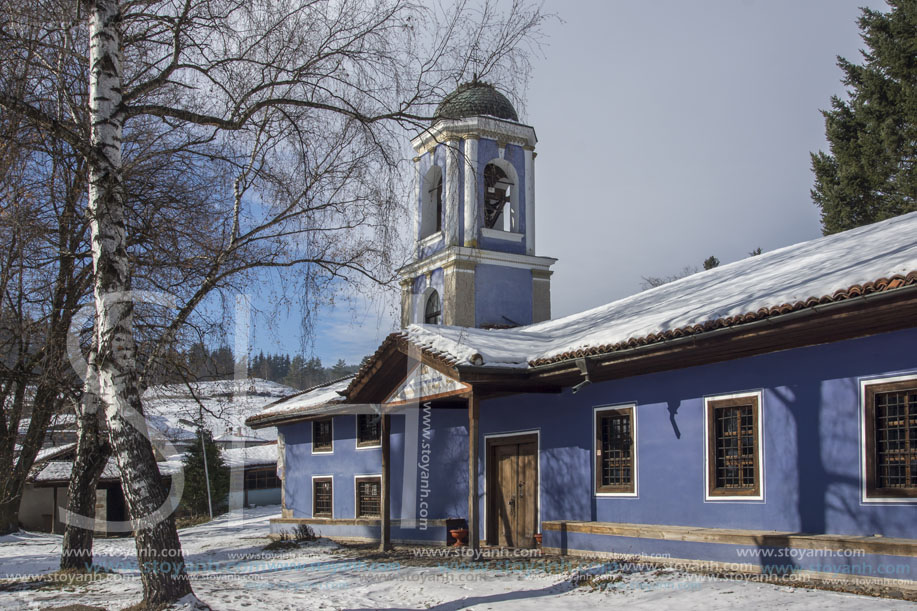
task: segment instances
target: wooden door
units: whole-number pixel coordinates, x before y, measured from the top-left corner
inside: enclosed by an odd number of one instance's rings
[[[515,437],[496,438],[488,441],[488,457],[489,461],[488,488],[489,507],[488,520],[488,542],[501,546],[530,548],[534,546],[534,535],[537,531],[538,476],[537,471],[537,438],[533,434]]]

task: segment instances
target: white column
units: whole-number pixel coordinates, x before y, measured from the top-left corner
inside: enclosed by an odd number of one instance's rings
[[[531,255],[535,255],[535,191],[534,187],[535,183],[534,166],[534,151],[529,148],[524,148],[525,180],[525,232],[526,254]]]
[[[446,154],[444,194],[444,233],[446,246],[457,245],[459,233],[459,191],[458,187],[460,158],[458,148],[461,144],[456,140],[449,140],[446,144]]]
[[[478,235],[478,218],[479,212],[477,186],[478,139],[469,137],[465,140],[464,153],[464,246],[469,247],[477,247]]]
[[[422,180],[420,164],[420,157],[414,157],[414,181],[413,198],[410,210],[413,232],[412,238],[414,245],[415,258],[419,258],[420,254],[419,245],[419,240],[421,225],[421,209],[420,197],[422,185]]]

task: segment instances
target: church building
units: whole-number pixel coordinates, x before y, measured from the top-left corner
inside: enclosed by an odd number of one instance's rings
[[[626,556],[709,569],[805,575],[819,579],[865,579],[885,587],[915,587],[917,565],[917,212],[780,249],[696,274],[578,314],[551,320],[550,287],[553,259],[536,253],[535,130],[520,122],[511,102],[490,85],[474,80],[444,98],[430,127],[415,137],[414,257],[401,273],[401,330],[390,335],[354,376],[275,402],[247,421],[254,428],[277,427],[283,506],[272,527],[279,532],[304,522],[324,536],[347,540],[446,545],[465,540],[470,547],[541,547],[547,552],[613,557]]]

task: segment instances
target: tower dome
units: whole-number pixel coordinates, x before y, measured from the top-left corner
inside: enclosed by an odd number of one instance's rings
[[[447,95],[438,106],[434,115],[434,120],[447,119],[459,119],[483,115],[518,122],[518,116],[516,111],[509,100],[492,85],[476,80],[461,85],[454,91]]]

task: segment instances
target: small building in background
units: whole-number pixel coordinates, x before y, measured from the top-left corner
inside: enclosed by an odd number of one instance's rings
[[[237,485],[241,487],[235,500],[245,506],[279,504],[281,500],[281,488],[276,474],[277,462],[276,432],[269,430],[256,432],[245,424],[245,418],[260,412],[268,404],[299,392],[295,389],[262,379],[251,379],[242,381],[225,380],[194,383],[190,385],[174,385],[151,387],[143,395],[144,406],[164,483],[170,486],[172,474],[181,469],[183,457],[188,448],[200,441],[194,423],[201,422],[211,431],[227,465],[239,473]],[[20,523],[25,530],[62,533],[61,510],[66,508],[69,481],[76,450],[76,418],[66,414],[55,416],[46,443],[62,442],[42,449],[38,455],[24,489],[19,512]],[[112,458],[105,467],[97,491],[97,534],[106,534],[104,521],[119,522],[127,519],[117,462]]]

